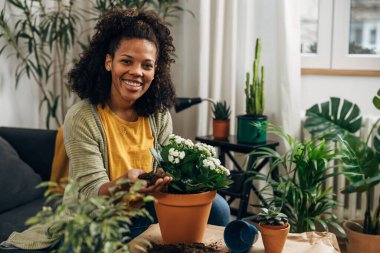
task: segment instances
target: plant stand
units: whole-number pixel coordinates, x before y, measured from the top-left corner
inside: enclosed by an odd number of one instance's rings
[[[266,165],[272,161],[269,159],[264,159],[256,166],[254,166],[257,157],[253,155],[249,156],[249,160],[246,168],[242,168],[233,156],[231,152],[236,152],[246,154],[259,148],[266,147],[275,150],[279,143],[272,141],[268,141],[264,143],[256,144],[241,143],[237,141],[237,136],[231,135],[225,140],[220,140],[216,139],[211,135],[206,136],[199,136],[195,138],[198,141],[219,148],[219,159],[224,166],[225,164],[226,156],[234,163],[234,170],[231,171],[231,178],[235,182],[227,189],[218,191],[218,193],[224,197],[228,196],[228,204],[230,205],[235,200],[240,199],[239,209],[231,208],[231,213],[237,216],[237,219],[241,219],[249,215],[247,212],[249,198],[251,190],[255,193],[265,206],[266,202],[255,186],[250,182],[245,181],[250,171],[259,171]],[[277,178],[278,170],[274,169],[271,175],[273,179]]]

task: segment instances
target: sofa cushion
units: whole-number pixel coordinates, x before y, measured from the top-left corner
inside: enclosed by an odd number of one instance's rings
[[[17,153],[11,145],[0,136],[0,192],[3,194],[0,194],[0,212],[16,207],[43,196],[43,189],[34,189],[38,184],[42,182],[40,175],[36,174],[31,167],[20,159]]]
[[[41,210],[44,203],[44,198],[39,199],[35,200],[26,204],[0,214],[0,242],[1,242],[7,239],[11,233],[16,231],[20,232],[26,229],[25,221],[29,218],[35,215],[39,211]],[[28,253],[51,252],[51,249],[41,250],[33,250],[11,249],[6,250],[4,249],[0,249],[0,253],[6,252],[13,253]]]

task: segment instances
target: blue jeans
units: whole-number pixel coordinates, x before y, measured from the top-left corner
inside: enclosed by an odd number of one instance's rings
[[[208,224],[216,225],[221,226],[225,226],[229,223],[230,219],[230,209],[228,204],[224,198],[217,194],[212,204],[210,215],[208,220]],[[153,222],[149,219],[145,217],[138,218],[132,219],[133,224],[130,228],[131,232],[129,236],[132,239],[136,237],[143,232],[152,224],[157,222],[157,218],[154,207],[153,203],[149,202],[145,207],[150,213],[154,220]]]

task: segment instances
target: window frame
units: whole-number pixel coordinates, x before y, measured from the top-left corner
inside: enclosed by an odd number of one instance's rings
[[[317,47],[317,53],[302,53],[301,64],[303,68],[311,68],[326,69],[330,69],[331,61],[331,48],[332,34],[331,30],[333,19],[333,1],[329,0],[319,0],[318,19],[318,24]],[[325,31],[331,31],[329,32],[323,32]]]
[[[301,64],[302,68],[313,69],[346,70],[356,70],[361,71],[365,70],[372,71],[380,71],[380,55],[362,55],[348,54],[350,30],[351,0],[319,0],[318,29],[318,49],[316,54],[301,54]]]

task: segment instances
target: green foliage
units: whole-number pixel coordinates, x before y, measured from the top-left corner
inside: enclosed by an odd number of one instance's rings
[[[215,120],[228,120],[230,116],[230,108],[227,104],[226,101],[221,102],[217,101],[215,104],[213,101],[212,105],[212,109],[213,117]]]
[[[321,105],[316,104],[309,108],[306,113],[307,118],[305,123],[305,127],[312,135],[316,136],[325,135],[327,133],[333,137],[337,134],[342,134],[346,131],[354,133],[360,129],[362,122],[362,118],[360,114],[360,110],[358,106],[347,100],[341,101],[341,99],[336,97],[331,97],[330,100],[320,104]]]
[[[341,145],[337,146],[341,152],[342,158],[343,173],[351,184],[344,189],[342,193],[365,192],[367,195],[367,206],[364,220],[363,233],[376,234],[378,229],[380,217],[380,198],[376,211],[371,215],[370,207],[372,206],[372,188],[380,184],[380,118],[374,124],[365,142],[353,134],[361,127],[361,120],[360,111],[358,107],[350,102],[345,100],[342,108],[339,112],[339,119],[337,119],[335,110],[312,114],[308,113],[319,105],[315,105],[307,111],[307,122],[315,122],[312,124],[305,124],[305,127],[313,134],[317,133],[329,132],[331,139],[341,141]],[[375,107],[380,110],[380,88],[372,101]],[[337,98],[331,98],[331,101],[341,101]],[[344,105],[349,105],[347,109]],[[327,104],[323,102],[322,106]],[[318,131],[313,130],[318,129]]]
[[[53,119],[57,125],[61,125],[61,121],[57,116],[58,103],[63,94],[60,88],[60,93],[53,93],[54,89],[48,86],[51,79],[55,74],[59,76],[58,80],[60,87],[65,88],[64,77],[66,70],[68,58],[68,53],[73,46],[75,42],[77,32],[75,23],[81,20],[81,16],[73,10],[73,0],[67,3],[60,0],[56,0],[55,8],[45,8],[44,1],[40,0],[33,1],[11,0],[7,0],[7,3],[20,14],[12,16],[12,22],[8,21],[5,15],[6,10],[3,8],[0,16],[0,27],[3,37],[6,42],[0,53],[4,52],[5,47],[10,47],[14,53],[19,62],[15,71],[16,89],[18,86],[22,76],[26,75],[28,79],[32,79],[37,84],[42,96],[40,104],[40,108],[45,104],[47,109],[46,122],[46,127],[50,129],[50,119]]]
[[[215,154],[215,149],[211,146],[201,143],[194,144],[191,140],[187,140],[175,135],[171,135],[169,138],[169,143],[158,150],[152,152],[155,158],[168,175],[172,176],[173,180],[169,185],[169,192],[176,193],[197,193],[228,188],[226,187],[233,182],[227,178],[229,172],[220,162],[218,159],[214,158]]]
[[[282,209],[271,206],[267,209],[268,208],[262,208],[262,211],[258,214],[248,218],[260,223],[260,224],[273,225],[284,225],[288,222],[287,215],[284,215],[286,214],[280,212],[281,210]]]
[[[57,184],[49,182],[40,184],[40,187],[50,186],[52,190],[48,190],[45,194],[48,200],[58,204],[53,208],[46,206],[32,218],[28,219],[27,225],[42,224],[47,224],[51,225],[48,233],[52,238],[56,238],[56,242],[59,243],[59,248],[54,251],[59,253],[70,252],[74,252],[78,253],[85,252],[103,253],[124,252],[132,252],[128,244],[127,245],[129,228],[133,217],[148,217],[152,219],[147,210],[138,205],[126,204],[126,200],[131,204],[131,201],[145,203],[154,199],[150,196],[145,196],[137,191],[142,188],[142,181],[138,181],[133,184],[128,180],[120,180],[116,186],[111,191],[111,196],[96,196],[82,199],[69,203],[62,203],[62,193],[55,191]],[[66,191],[77,191],[78,186],[70,181],[66,186]],[[125,191],[126,185],[130,185],[129,189]],[[143,243],[149,245],[150,243],[144,240]]]
[[[261,51],[261,41],[258,37],[256,41],[255,52],[255,57],[253,63],[253,69],[252,80],[250,80],[250,74],[248,71],[246,74],[246,85],[245,89],[246,99],[246,113],[253,115],[262,115],[264,111],[264,107],[265,103],[264,98],[264,68],[265,67],[261,66],[261,74],[259,74],[259,70]]]
[[[37,84],[40,92],[42,94],[39,109],[46,105],[46,128],[50,129],[51,119],[58,126],[60,126],[69,106],[67,98],[71,95],[66,79],[67,70],[71,65],[73,52],[72,50],[76,43],[85,49],[88,42],[82,42],[80,37],[83,33],[80,24],[89,20],[97,20],[102,13],[113,7],[147,9],[155,11],[164,19],[178,17],[179,12],[186,11],[178,4],[178,0],[92,0],[90,9],[76,8],[76,1],[51,0],[47,9],[45,5],[46,1],[38,0],[29,1],[21,0],[6,0],[9,6],[18,14],[9,18],[4,14],[9,13],[4,6],[0,13],[0,37],[4,42],[4,46],[0,46],[0,54],[5,53],[7,46],[19,62],[15,71],[16,89],[24,75]]]
[[[291,136],[284,133],[277,127],[269,125],[268,132],[273,133],[283,138],[289,147],[289,150],[282,155],[272,149],[266,148],[262,148],[252,153],[260,158],[269,158],[274,160],[269,169],[279,168],[278,180],[273,179],[266,174],[258,172],[247,180],[261,180],[267,182],[266,186],[261,190],[265,193],[267,205],[281,208],[281,212],[287,215],[289,223],[291,224],[291,232],[297,232],[314,231],[319,223],[327,232],[329,223],[334,226],[344,233],[343,229],[336,222],[336,216],[331,210],[338,205],[334,199],[331,187],[324,187],[326,180],[339,174],[330,170],[335,168],[333,164],[337,157],[334,147],[328,146],[324,140],[315,143],[311,140],[302,143],[292,138]]]

